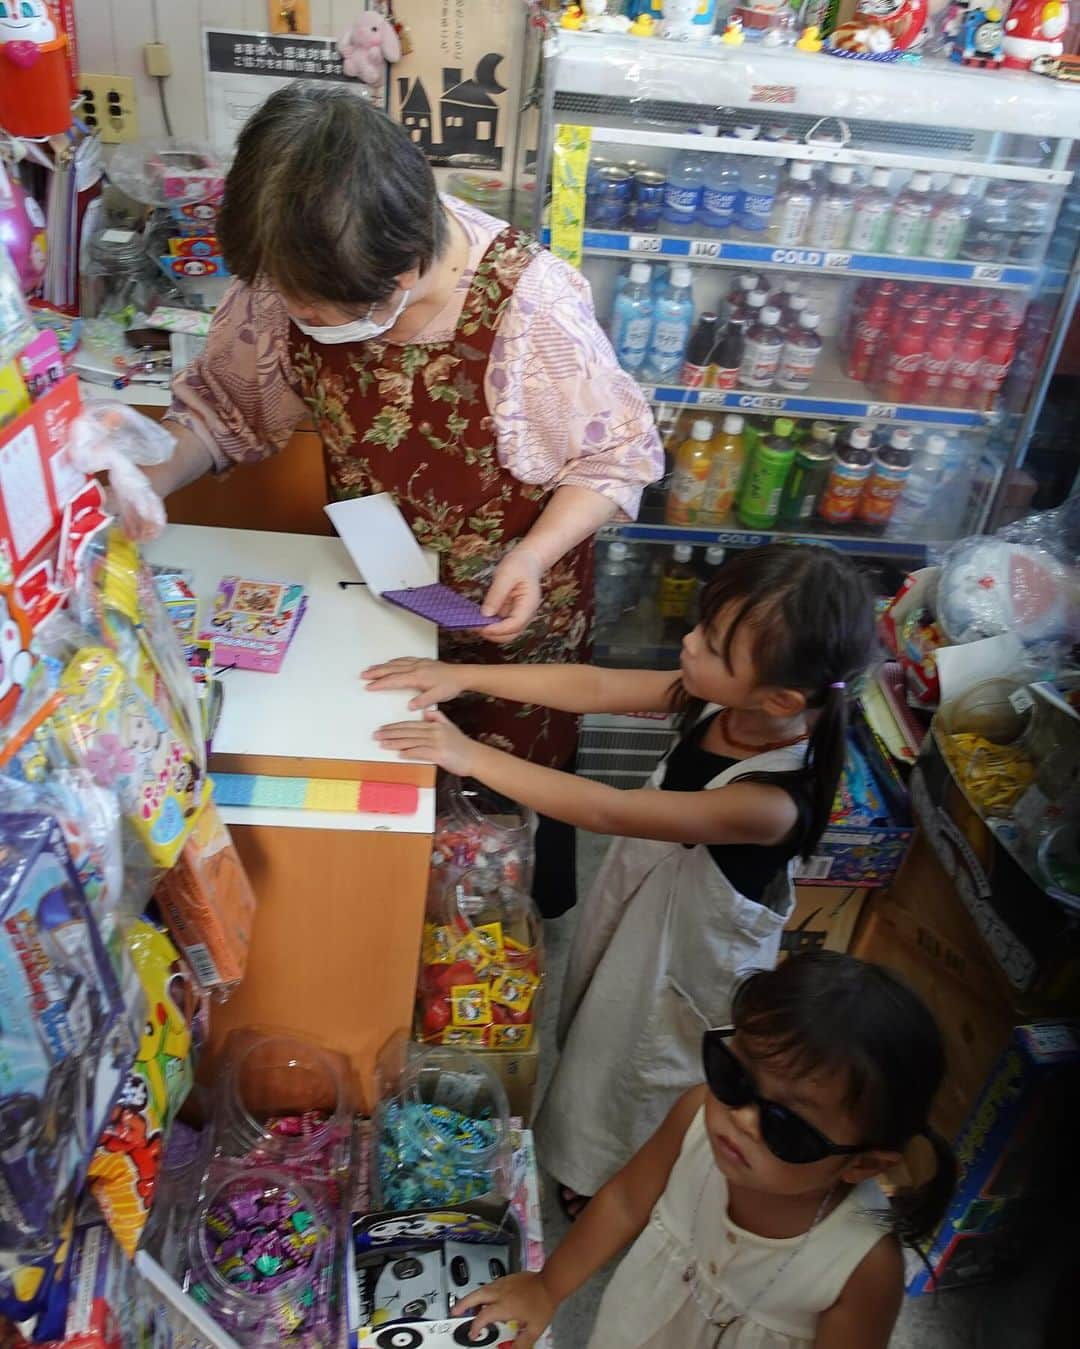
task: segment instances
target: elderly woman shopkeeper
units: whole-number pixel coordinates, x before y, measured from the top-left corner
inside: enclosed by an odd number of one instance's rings
[[[205,353],[176,380],[169,418],[179,441],[173,460],[153,474],[163,496],[204,473],[258,460],[284,448],[298,422],[310,415],[323,439],[329,496],[337,499],[384,491],[391,492],[421,543],[439,552],[442,578],[501,619],[480,634],[442,635],[443,656],[466,661],[575,661],[586,657],[591,622],[592,536],[607,520],[635,517],[643,487],[662,473],[662,454],[649,410],[633,380],[621,371],[596,321],[587,285],[574,270],[504,223],[438,194],[426,159],[401,128],[346,90],[298,83],[278,91],[253,115],[241,135],[218,223],[219,243],[237,281],[215,315]],[[471,733],[548,766],[566,765],[574,755],[578,726],[571,715],[484,700],[450,709]],[[539,853],[537,899],[548,915],[573,903],[572,841],[547,832]]]

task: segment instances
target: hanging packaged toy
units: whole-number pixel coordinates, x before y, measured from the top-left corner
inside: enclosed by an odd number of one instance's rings
[[[4,846],[0,859],[0,1048],[0,1129],[5,1143],[0,1156],[0,1249],[30,1259],[53,1248],[130,1062],[133,1049],[116,974],[104,950],[69,859],[59,825],[41,814],[2,814],[0,820]]]
[[[198,997],[193,991],[187,969],[169,938],[149,922],[139,922],[128,935],[128,947],[146,996],[147,1013],[139,1049],[89,1167],[89,1187],[114,1235],[128,1256],[132,1258],[152,1202],[167,1131],[193,1083],[192,1037],[189,1020],[198,1013]]]
[[[447,775],[439,781],[429,891],[429,914],[437,921],[442,921],[443,899],[447,886],[467,871],[490,874],[494,880],[527,891],[531,886],[535,854],[536,815],[531,809],[522,806],[472,780]]]
[[[211,793],[197,814],[176,866],[160,882],[154,896],[173,937],[189,961],[202,988],[219,995],[227,993],[243,978],[255,913],[255,898],[242,863]]]
[[[86,646],[66,666],[59,685],[64,700],[51,721],[60,742],[98,785],[115,791],[125,815],[154,863],[163,868],[173,867],[208,789],[204,774],[190,749],[181,742],[140,688],[128,678],[114,652],[102,647]]]

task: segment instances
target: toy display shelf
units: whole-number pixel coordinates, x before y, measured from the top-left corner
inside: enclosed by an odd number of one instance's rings
[[[890,422],[940,428],[979,428],[993,421],[994,414],[972,409],[901,404],[875,400],[865,385],[846,376],[833,349],[827,344],[820,355],[812,390],[791,394],[782,390],[762,391],[744,389],[722,390],[656,384],[646,380],[641,381],[643,393],[654,405],[733,411],[751,414],[769,414],[816,418],[828,420]]]
[[[1028,290],[1038,282],[1042,273],[1038,266],[956,260],[952,261],[817,249],[808,246],[784,247],[724,238],[693,237],[592,229],[584,230],[582,251],[585,256],[631,256],[640,260],[669,259],[704,265],[735,266],[751,264],[778,271],[811,272],[832,276],[879,277],[889,279],[965,285],[1006,290]],[[550,229],[544,229],[543,241],[550,243]]]
[[[601,537],[626,541],[670,545],[681,543],[705,547],[717,544],[726,548],[753,548],[776,542],[810,542],[829,545],[842,552],[863,557],[877,557],[924,565],[929,547],[925,542],[865,534],[855,524],[849,532],[843,532],[822,522],[806,521],[800,529],[774,528],[770,530],[745,529],[734,522],[718,526],[680,526],[642,521],[606,526]]]
[[[890,63],[849,60],[787,48],[767,48],[748,42],[738,48],[709,43],[676,43],[660,40],[560,32],[556,39],[551,75],[556,93],[633,100],[667,100],[710,107],[735,107],[827,117],[968,130],[980,134],[1007,133],[1072,140],[1080,120],[1080,95],[1075,87],[1027,72],[971,70],[943,59],[909,58]]]

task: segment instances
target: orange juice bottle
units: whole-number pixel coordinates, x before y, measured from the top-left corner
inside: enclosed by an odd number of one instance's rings
[[[745,467],[747,448],[744,433],[744,418],[737,414],[729,414],[724,417],[721,432],[714,438],[711,465],[696,522],[705,525],[722,525],[727,521],[733,509],[735,498]]]
[[[677,451],[668,494],[665,518],[668,524],[684,525],[697,523],[712,463],[713,451],[712,439],[714,431],[713,423],[706,419],[699,419],[693,423],[690,436]]]

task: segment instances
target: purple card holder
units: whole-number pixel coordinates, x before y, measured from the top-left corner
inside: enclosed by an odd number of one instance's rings
[[[477,628],[488,626],[499,621],[497,617],[484,615],[479,605],[441,584],[432,584],[403,590],[383,591],[381,598],[433,622],[440,627],[450,630]]]

